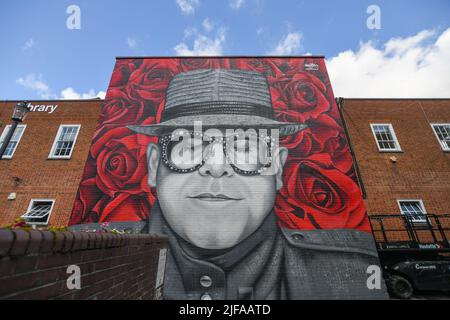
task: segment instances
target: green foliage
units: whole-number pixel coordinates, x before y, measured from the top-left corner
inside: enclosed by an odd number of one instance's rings
[[[27,224],[26,220],[21,217],[19,217],[13,220],[15,221],[11,224],[4,225],[0,227],[0,229],[19,230],[23,230],[28,231],[33,230],[33,229],[32,225]],[[64,226],[42,226],[44,227],[39,227],[39,230],[57,232],[68,231],[68,227]]]
[[[69,231],[68,227],[64,226],[50,226],[46,228],[48,231],[59,232]]]
[[[24,219],[20,217],[13,220],[15,221],[11,224],[8,224],[1,227],[1,228],[6,229],[11,229],[9,230],[15,229],[28,230],[32,230],[32,227],[29,225],[27,225],[25,219]]]
[[[32,226],[26,223],[26,219],[20,217],[15,219],[13,223],[1,226],[0,225],[0,229],[19,230],[29,231],[34,230]],[[106,233],[121,234],[128,234],[132,231],[119,230],[115,229],[116,228],[111,229],[108,222],[100,223],[100,229],[96,230],[87,230],[86,232]],[[59,232],[69,231],[69,228],[66,226],[38,226],[38,230],[44,231]]]

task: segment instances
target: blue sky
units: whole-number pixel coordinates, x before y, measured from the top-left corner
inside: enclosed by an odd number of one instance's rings
[[[126,1],[86,0],[54,1],[17,0],[0,2],[0,24],[1,56],[0,99],[27,99],[92,97],[105,91],[117,56],[159,56],[208,54],[229,55],[304,54],[325,55],[336,95],[393,96],[450,96],[450,62],[450,33],[450,0],[421,1],[413,0],[379,1],[350,0],[334,1],[285,0],[281,1],[263,0],[130,0]],[[66,27],[67,9],[71,5],[77,5],[81,11],[81,30],[71,30]],[[369,5],[378,5],[381,13],[381,29],[368,29],[366,22],[370,15],[366,11]],[[430,89],[428,79],[440,82]]]

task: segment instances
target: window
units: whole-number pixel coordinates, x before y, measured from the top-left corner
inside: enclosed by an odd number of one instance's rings
[[[12,136],[10,141],[3,155],[2,159],[11,159],[18,145],[21,138],[26,127],[26,125],[18,125],[15,130],[13,136]],[[0,147],[3,143],[3,141],[11,128],[11,125],[7,125],[3,131],[0,137]]]
[[[443,150],[446,151],[450,151],[450,124],[432,124],[435,133],[437,138],[440,143]]]
[[[79,131],[80,125],[61,125],[59,128],[49,156],[49,158],[64,159],[70,159],[77,137]]]
[[[54,200],[48,199],[32,199],[28,208],[27,212],[22,216],[28,224],[44,225],[48,224],[51,212],[54,204]]]
[[[425,223],[427,222],[426,213],[422,200],[399,200],[398,203],[402,214],[403,214],[409,218],[411,222],[416,223]]]
[[[401,151],[401,149],[397,139],[395,133],[391,124],[371,124],[372,131],[376,140],[378,147],[379,151]]]

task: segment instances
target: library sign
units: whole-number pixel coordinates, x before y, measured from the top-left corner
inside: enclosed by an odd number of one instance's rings
[[[58,105],[38,105],[40,104],[34,105],[30,103],[27,105],[30,107],[30,111],[33,112],[46,112],[44,113],[52,114],[58,107]]]

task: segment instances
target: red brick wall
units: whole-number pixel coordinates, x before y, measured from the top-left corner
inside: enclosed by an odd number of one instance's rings
[[[31,198],[56,199],[50,219],[49,225],[60,226],[67,225],[86,159],[103,100],[86,100],[60,101],[32,101],[31,104],[50,105],[58,105],[57,109],[51,114],[43,112],[30,112],[24,122],[27,126],[12,159],[0,159],[0,225],[8,224],[27,211]],[[47,159],[60,124],[81,124],[77,140],[72,154],[71,159]],[[0,102],[0,132],[2,132],[5,126],[11,123],[11,114],[16,101]],[[17,200],[8,200],[8,195],[13,192],[17,192]]]
[[[344,99],[342,108],[343,114],[348,130],[367,196],[365,202],[369,214],[401,214],[397,203],[397,199],[422,199],[427,213],[432,214],[450,214],[450,152],[443,151],[435,135],[430,123],[450,123],[450,99],[426,99],[422,100],[412,99]],[[379,152],[376,142],[370,127],[370,123],[391,123],[393,127],[401,148],[403,152]],[[393,155],[398,159],[394,164],[390,159]],[[447,223],[450,219],[444,219]]]
[[[162,236],[147,235],[121,235],[106,233],[29,231],[17,230],[13,231],[2,229],[0,233],[0,299],[153,299],[158,298],[160,294],[155,291],[155,286],[159,257],[159,250],[167,247],[167,238]],[[68,290],[67,285],[67,279],[72,274],[66,272],[69,265],[78,265],[81,270],[81,289]]]

